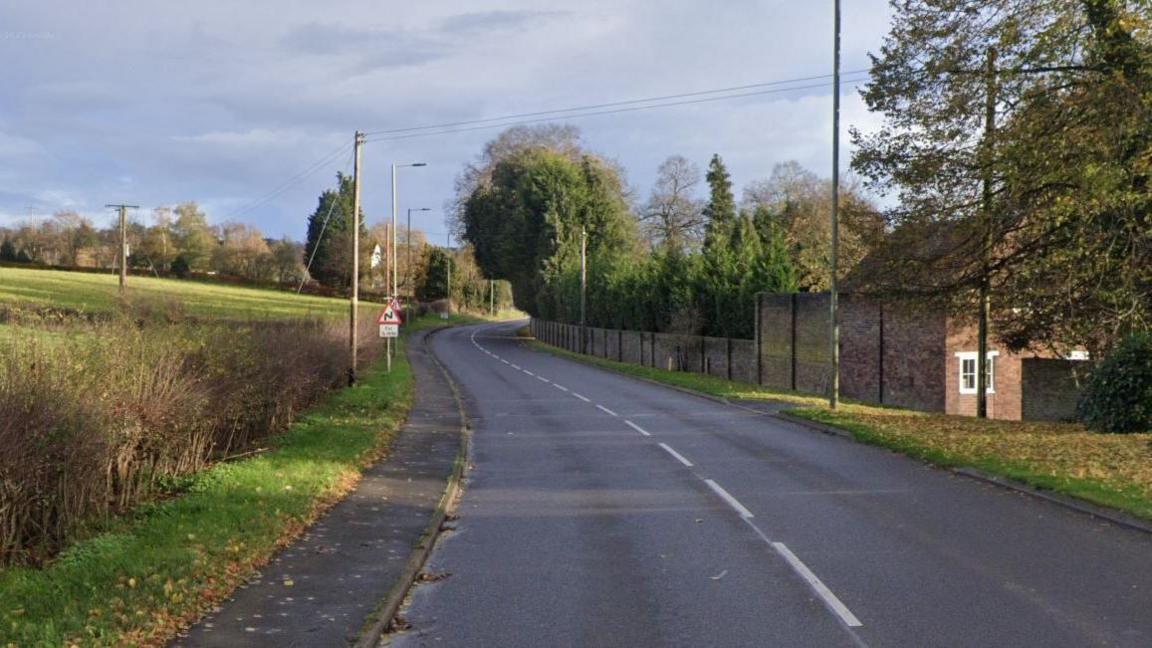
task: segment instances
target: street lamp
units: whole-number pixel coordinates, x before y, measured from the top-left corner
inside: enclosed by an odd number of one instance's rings
[[[424,207],[425,208],[407,208],[407,225],[406,242],[407,250],[406,285],[414,292],[414,287],[411,282],[412,259],[411,234],[412,227],[411,224],[411,215],[413,211],[422,212],[428,212],[432,209]]]
[[[396,172],[398,168],[405,167],[423,167],[428,165],[423,162],[416,162],[414,163],[392,164],[392,224],[392,244],[393,254],[392,262],[393,266],[392,271],[392,298],[397,297],[398,289],[397,273],[398,267],[396,249],[397,251],[397,213],[398,215]]]

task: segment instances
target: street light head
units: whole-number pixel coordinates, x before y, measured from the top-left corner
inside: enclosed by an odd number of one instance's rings
[[[421,208],[417,211],[427,212],[432,210],[429,208]]]
[[[418,163],[413,163],[409,166],[416,167],[423,167],[427,166],[427,164],[423,162],[416,162]]]

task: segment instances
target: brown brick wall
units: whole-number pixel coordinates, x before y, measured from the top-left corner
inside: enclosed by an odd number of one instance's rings
[[[1024,420],[1073,420],[1076,416],[1076,405],[1081,391],[1080,382],[1086,374],[1089,362],[1046,358],[1022,358],[1021,363],[1021,415]]]
[[[756,371],[756,349],[754,340],[738,339],[732,339],[731,370],[731,379],[736,381],[754,384],[757,382]]]
[[[840,388],[842,397],[880,403],[881,397],[881,339],[882,321],[881,307],[877,302],[845,294],[840,298]]]
[[[729,338],[704,337],[703,340],[705,347],[705,353],[707,369],[707,374],[717,377],[727,379],[729,369],[728,358]]]
[[[795,298],[795,387],[799,391],[817,394],[828,394],[830,387],[830,353],[829,336],[830,299],[827,293],[796,293]]]
[[[946,333],[946,318],[938,313],[887,304],[883,309],[883,403],[926,411],[945,411],[946,358],[943,346]]]
[[[791,389],[793,385],[792,358],[793,294],[766,294],[761,296],[761,306],[759,317],[761,380],[764,385],[779,389]]]

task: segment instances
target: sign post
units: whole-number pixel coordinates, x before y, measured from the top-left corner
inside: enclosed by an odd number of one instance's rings
[[[392,365],[392,339],[399,337],[399,327],[402,322],[401,313],[401,306],[399,300],[393,297],[388,299],[388,303],[384,310],[377,319],[377,323],[379,327],[379,336],[386,339],[387,369],[390,373]]]

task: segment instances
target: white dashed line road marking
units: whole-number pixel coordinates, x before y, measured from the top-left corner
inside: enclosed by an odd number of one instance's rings
[[[695,467],[691,462],[665,443],[659,443],[658,445],[680,462],[687,467]]]
[[[548,379],[541,376],[536,376],[538,380],[539,380],[545,383],[550,383],[552,382]]]
[[[536,376],[536,374],[528,370],[523,370],[523,372],[527,375],[532,376]]]
[[[650,433],[645,430],[639,426],[629,420],[623,421],[632,428],[641,434],[645,436],[651,436]]]
[[[771,542],[772,546],[809,585],[833,612],[849,627],[862,627],[862,623],[808,567],[784,544],[779,542]]]
[[[517,370],[521,370],[521,367],[513,363],[509,365],[511,366],[511,367]]]
[[[575,392],[571,392],[573,396],[574,396],[585,402],[591,402],[590,399],[580,394]]]
[[[755,517],[751,511],[742,505],[738,500],[712,479],[704,479],[705,483],[743,518],[747,519]]]
[[[569,392],[569,390],[567,387],[554,383],[553,382],[553,386],[565,392]]]
[[[604,405],[597,404],[596,407],[606,413],[612,416],[616,417],[620,416],[617,413],[608,408],[603,406]]]

